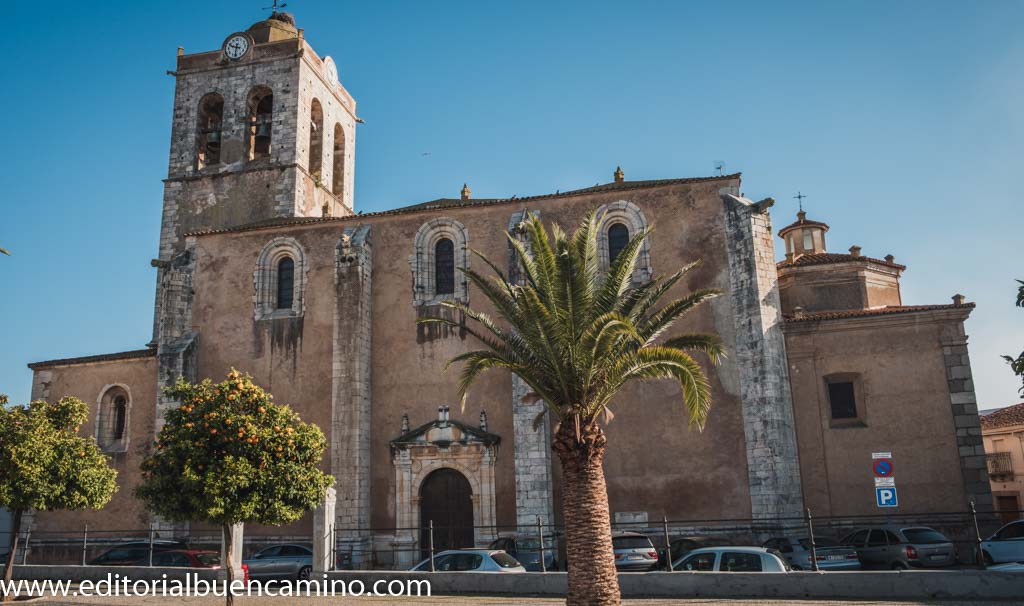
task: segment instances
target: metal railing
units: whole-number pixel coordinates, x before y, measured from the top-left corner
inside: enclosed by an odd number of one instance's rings
[[[765,519],[668,519],[611,524],[613,531],[630,531],[648,535],[666,570],[672,568],[671,546],[676,539],[697,537],[722,545],[762,545],[767,539],[778,537],[809,539],[812,567],[817,567],[816,549],[820,539],[839,541],[858,529],[886,525],[926,525],[944,534],[955,544],[961,564],[982,566],[981,541],[1002,524],[999,517],[1014,513],[1003,510],[974,511],[973,505],[966,510],[950,512],[875,514],[855,516],[812,516],[809,510],[800,516]],[[425,561],[431,570],[436,569],[435,555],[449,548],[488,547],[497,540],[512,537],[530,542],[541,572],[547,572],[550,561],[559,571],[565,567],[565,527],[538,519],[533,524],[451,527],[428,522],[425,527],[331,528],[331,569],[406,569]],[[64,565],[93,565],[99,556],[130,544],[137,556],[132,565],[153,566],[155,554],[174,549],[221,551],[221,534],[218,530],[149,528],[143,529],[102,529],[85,526],[80,531],[22,530],[15,562],[19,564]],[[312,545],[312,532],[298,531],[292,534],[270,534],[274,529],[266,527],[245,527],[242,554],[245,559],[267,546],[284,543]],[[10,541],[10,532],[0,532],[0,562]],[[449,544],[457,536],[472,536],[471,544]],[[1023,509],[1015,517],[1024,516]]]
[[[997,452],[986,455],[988,470],[990,477],[994,479],[1013,479],[1014,475],[1013,465],[1011,453],[1007,452]]]

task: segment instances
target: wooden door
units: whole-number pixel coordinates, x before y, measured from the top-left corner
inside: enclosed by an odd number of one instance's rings
[[[420,499],[421,547],[424,559],[429,557],[429,527],[432,520],[434,529],[434,548],[435,554],[446,549],[467,548],[474,546],[472,491],[468,480],[460,473],[452,469],[444,468],[430,473],[422,484],[420,490]]]

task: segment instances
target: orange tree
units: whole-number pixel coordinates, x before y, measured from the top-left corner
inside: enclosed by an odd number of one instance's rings
[[[227,551],[225,567],[229,586],[235,579],[233,544],[230,538],[232,525],[246,522],[270,525],[279,525],[297,520],[307,511],[320,504],[333,478],[320,470],[319,464],[326,445],[325,437],[317,426],[304,423],[289,406],[273,404],[272,395],[253,383],[251,377],[232,370],[223,382],[215,384],[209,379],[193,385],[181,379],[164,393],[180,402],[179,407],[166,413],[164,425],[157,437],[156,449],[141,465],[143,480],[134,492],[156,514],[172,521],[203,521],[221,527]],[[233,604],[231,591],[227,591],[227,604]]]
[[[476,323],[464,328],[485,347],[453,357],[448,364],[463,363],[460,385],[463,404],[470,386],[480,374],[495,367],[512,371],[531,387],[532,397],[546,404],[545,412],[557,418],[552,447],[561,462],[563,489],[563,518],[567,533],[568,604],[619,604],[620,597],[612,549],[607,491],[602,466],[607,441],[600,419],[611,420],[611,400],[627,382],[669,378],[678,383],[691,426],[703,427],[711,404],[710,388],[702,367],[690,356],[694,351],[706,354],[713,363],[722,354],[718,336],[707,334],[666,334],[681,316],[720,293],[707,289],[698,289],[676,300],[661,302],[669,290],[684,278],[694,263],[663,279],[634,286],[631,280],[647,231],[636,234],[603,275],[599,270],[596,219],[592,213],[571,237],[554,225],[551,239],[536,216],[525,223],[529,246],[510,236],[525,280],[522,285],[510,282],[495,264],[478,254],[496,275],[489,279],[469,269],[463,272],[496,309],[501,324],[461,303],[444,302]],[[424,317],[421,321],[460,325],[457,320]]]
[[[76,435],[79,428],[87,419],[89,406],[76,397],[64,397],[56,403],[35,401],[26,406],[7,407],[7,397],[0,394],[0,504],[13,512],[13,523],[4,572],[5,585],[10,586],[23,513],[28,510],[91,509],[104,507],[116,490],[116,473],[93,439]],[[14,595],[7,594],[2,600],[11,601]]]

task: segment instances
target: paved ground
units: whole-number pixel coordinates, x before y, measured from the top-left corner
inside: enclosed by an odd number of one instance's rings
[[[429,598],[333,597],[240,597],[235,600],[236,606],[289,606],[297,603],[307,606],[352,606],[363,605],[386,606],[513,606],[521,604],[532,606],[556,606],[564,604],[564,600],[548,598],[453,596],[437,596]],[[697,599],[687,600],[652,599],[648,600],[624,600],[626,606],[667,606],[672,605],[695,606],[783,606],[791,603],[800,606],[839,606],[844,605],[867,606],[1006,606],[1009,602],[919,601],[880,602],[876,601],[825,601]],[[89,606],[99,606],[152,605],[165,604],[172,600],[174,604],[188,606],[218,606],[224,604],[224,599],[219,597],[191,598],[173,598],[149,597],[145,598],[72,598],[33,600],[32,605]]]

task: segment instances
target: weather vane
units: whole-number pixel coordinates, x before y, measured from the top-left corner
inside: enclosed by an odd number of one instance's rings
[[[798,191],[797,195],[793,196],[794,199],[798,199],[799,209],[801,211],[803,211],[802,203],[803,199],[807,197],[808,196],[803,195],[798,189]]]
[[[279,8],[284,8],[287,6],[287,2],[279,2],[279,0],[273,0],[273,5],[270,7],[264,7],[263,11],[264,10],[272,10],[275,14]]]

